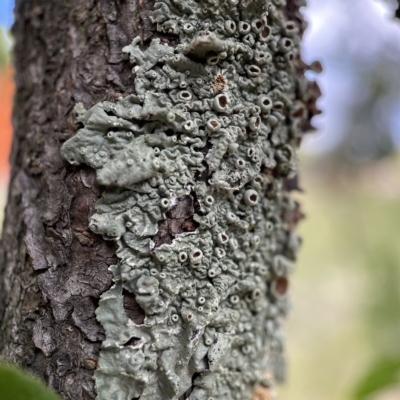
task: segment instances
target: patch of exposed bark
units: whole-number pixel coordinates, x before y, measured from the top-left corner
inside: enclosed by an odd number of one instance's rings
[[[138,303],[137,303],[135,295],[124,289],[123,292],[123,303],[124,309],[127,315],[135,324],[139,325],[143,324],[146,316],[144,311]]]
[[[164,244],[171,244],[176,235],[181,233],[192,232],[196,230],[199,224],[193,219],[194,213],[194,199],[190,194],[176,199],[176,203],[170,210],[166,212],[166,218],[158,223],[158,232],[153,238],[156,248]]]

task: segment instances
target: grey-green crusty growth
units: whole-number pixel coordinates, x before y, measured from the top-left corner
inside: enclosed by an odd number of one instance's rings
[[[296,172],[296,147],[307,112],[301,98],[307,81],[293,73],[293,60],[298,56],[300,40],[296,24],[281,13],[286,0],[158,0],[152,17],[159,31],[179,35],[179,44],[173,48],[156,37],[145,51],[136,37],[125,49],[134,65],[135,95],[120,98],[116,103],[104,101],[86,111],[81,104],[76,107],[83,128],[62,146],[62,154],[72,164],[84,163],[97,170],[97,180],[107,188],[90,221],[91,230],[118,244],[118,264],[112,267],[114,286],[102,295],[96,315],[106,332],[95,377],[98,400],[174,400],[187,398],[191,400],[249,400],[256,385],[270,386],[272,377],[281,380],[284,368],[282,354],[284,342],[279,323],[289,310],[288,279],[300,241],[286,217],[297,213],[297,206],[283,187],[284,181]],[[130,318],[124,307],[124,296],[133,298],[134,317]]]

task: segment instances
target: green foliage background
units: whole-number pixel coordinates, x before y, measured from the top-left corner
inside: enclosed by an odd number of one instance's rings
[[[15,367],[8,364],[0,364],[0,400],[60,400],[60,398],[53,392],[48,389],[40,382],[36,379],[24,373]]]
[[[395,156],[378,161],[370,161],[357,166],[345,166],[334,159],[326,156],[302,160],[302,183],[305,193],[299,196],[307,218],[300,223],[299,230],[304,240],[298,264],[292,278],[292,289],[293,309],[287,324],[289,371],[287,384],[280,390],[280,400],[400,400],[400,394],[400,163],[400,156]]]

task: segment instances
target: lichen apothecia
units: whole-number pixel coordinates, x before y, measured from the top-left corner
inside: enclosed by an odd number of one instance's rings
[[[72,164],[86,164],[97,170],[97,182],[107,187],[90,221],[90,230],[118,243],[118,264],[111,267],[114,284],[101,298],[96,314],[106,332],[95,377],[98,400],[176,400],[185,394],[191,400],[249,400],[255,386],[272,384],[263,371],[278,380],[282,379],[284,368],[282,353],[284,344],[280,323],[289,310],[288,279],[300,240],[284,217],[298,208],[283,183],[296,173],[296,148],[302,135],[301,126],[307,116],[303,95],[306,79],[293,72],[293,60],[298,58],[300,37],[297,26],[283,15],[284,0],[157,0],[151,17],[159,32],[180,36],[175,48],[155,37],[144,51],[139,37],[124,49],[133,64],[135,94],[119,98],[117,102],[103,101],[86,111],[80,103],[76,108],[82,129],[62,146],[62,155]],[[124,292],[131,293],[145,316],[142,323],[131,321],[124,309]]]

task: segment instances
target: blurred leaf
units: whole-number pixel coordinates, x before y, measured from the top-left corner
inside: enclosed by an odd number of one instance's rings
[[[2,27],[0,27],[0,69],[4,68],[9,62],[9,56],[10,54],[9,49],[9,45],[7,42],[7,31]]]
[[[376,362],[360,382],[354,394],[353,399],[356,400],[364,400],[369,396],[381,390],[386,389],[400,382],[400,358],[396,359],[382,359]]]
[[[56,394],[46,387],[38,380],[24,373],[14,366],[7,364],[0,364],[0,396],[1,400],[61,400]]]

